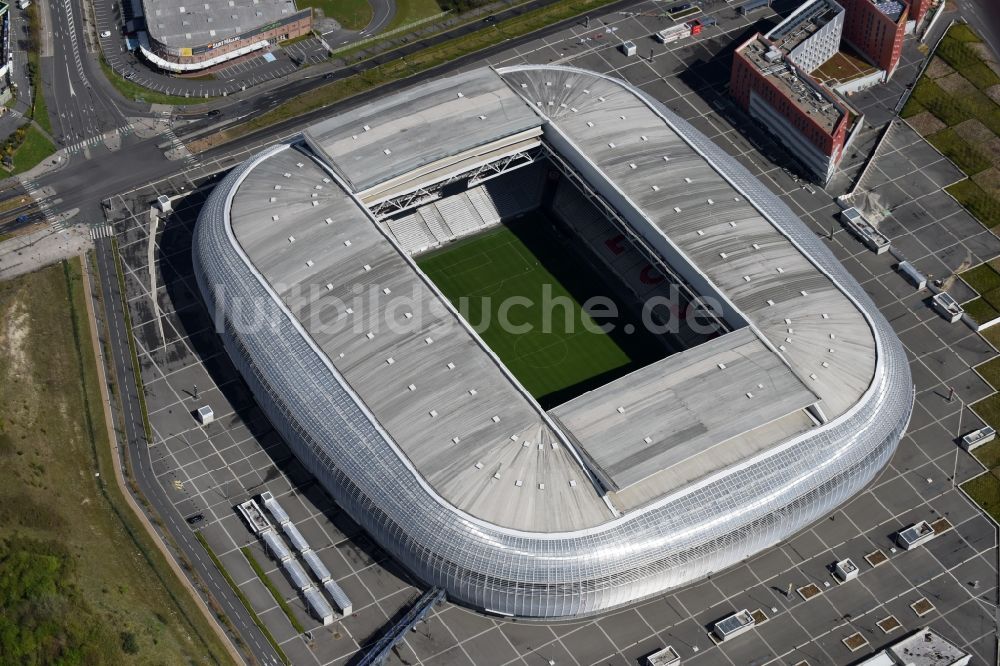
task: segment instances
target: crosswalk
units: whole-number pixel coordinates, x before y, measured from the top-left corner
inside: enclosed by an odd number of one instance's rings
[[[194,155],[190,153],[182,141],[177,137],[172,128],[168,128],[163,134],[170,142],[170,147],[168,150],[176,151],[183,156],[184,161],[189,165],[196,166],[199,164],[198,158]]]
[[[63,149],[66,154],[75,154],[89,147],[103,143],[107,134],[93,136],[66,147]],[[128,136],[133,129],[131,124],[126,124],[118,127],[110,132],[122,136]]]
[[[114,230],[112,226],[107,224],[100,225],[96,225],[91,228],[90,235],[92,239],[110,238],[114,236]]]
[[[29,195],[35,202],[46,221],[52,219],[50,214],[52,204],[40,185],[35,180],[28,178],[21,178],[22,185]],[[57,229],[65,228],[57,225]]]

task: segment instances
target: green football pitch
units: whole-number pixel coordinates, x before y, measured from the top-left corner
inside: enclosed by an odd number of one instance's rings
[[[664,346],[618,306],[618,319],[595,322],[580,305],[592,297],[601,296],[616,300],[606,285],[554,229],[543,214],[536,212],[417,258],[418,265],[430,277],[530,393],[547,409],[665,356]],[[596,329],[597,324],[614,323],[614,330],[608,333]],[[503,318],[510,326],[499,324]]]

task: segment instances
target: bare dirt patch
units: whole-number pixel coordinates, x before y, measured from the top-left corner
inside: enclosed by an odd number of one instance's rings
[[[925,598],[921,598],[909,605],[913,611],[918,617],[922,617],[934,610],[934,606],[930,601]]]
[[[944,129],[948,126],[928,111],[924,111],[906,120],[920,135],[925,137]]]
[[[938,79],[955,73],[955,70],[942,59],[937,56],[933,56],[925,72],[925,74],[932,79]]]
[[[958,72],[945,76],[935,81],[944,91],[954,95],[974,95],[977,91],[975,86],[960,74]]]
[[[14,417],[35,420],[37,413],[38,403],[29,352],[29,345],[32,328],[31,319],[23,301],[24,292],[17,292],[7,303],[3,303],[3,312],[0,318],[0,346],[7,358],[7,363],[0,366],[0,380],[5,386],[16,387],[15,397],[5,405],[5,418],[10,419]]]
[[[889,560],[881,548],[868,554],[864,557],[871,567],[876,567]]]
[[[821,590],[818,586],[813,583],[809,583],[809,584],[798,588],[797,591],[801,598],[806,601],[820,594]]]
[[[0,327],[0,345],[9,357],[9,365],[4,377],[4,381],[14,381],[22,377],[30,381],[29,365],[27,355],[27,343],[31,329],[28,314],[20,298],[15,298],[9,305],[4,313]]]
[[[868,645],[867,639],[859,633],[857,632],[842,639],[843,644],[852,652],[854,652]]]
[[[876,623],[883,632],[883,633],[888,634],[897,629],[902,628],[901,624],[894,616],[890,615]]]
[[[993,196],[1000,198],[1000,170],[995,166],[978,173],[971,179],[982,189]],[[996,162],[1000,157],[994,150],[993,158]]]
[[[969,48],[973,50],[978,56],[988,64],[992,63],[997,64],[997,58],[986,44],[981,42],[976,43],[972,43],[968,43]]]
[[[985,89],[984,92],[991,100],[1000,105],[1000,84],[997,84]]]
[[[959,136],[988,155],[994,165],[1000,164],[1000,139],[987,127],[977,119],[969,119],[955,126],[954,130]]]
[[[944,517],[942,517],[931,523],[931,526],[937,536],[940,534],[951,529],[952,525],[948,519]]]

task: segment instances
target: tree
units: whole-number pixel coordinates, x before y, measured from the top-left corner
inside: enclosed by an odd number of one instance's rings
[[[134,655],[138,653],[140,648],[136,637],[134,633],[130,631],[123,631],[120,636],[122,641],[121,646],[122,650],[127,654]]]

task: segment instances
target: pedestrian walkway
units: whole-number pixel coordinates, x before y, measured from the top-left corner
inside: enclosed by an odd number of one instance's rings
[[[131,124],[119,126],[110,132],[101,135],[93,136],[66,147],[63,149],[66,154],[73,154],[81,151],[89,147],[104,143],[109,137],[108,135],[126,136],[132,133],[133,129]]]
[[[168,128],[162,135],[168,139],[170,143],[169,147],[165,152],[165,156],[170,160],[177,160],[182,159],[188,164],[194,166],[199,165],[199,161],[196,155],[190,153],[182,141],[177,137],[172,128]]]
[[[21,178],[21,184],[27,192],[31,199],[35,201],[44,219],[48,222],[51,218],[50,213],[51,206],[48,195],[44,190],[37,182],[30,178]]]
[[[91,226],[90,235],[92,239],[110,238],[114,236],[114,230],[112,226],[107,224]]]

